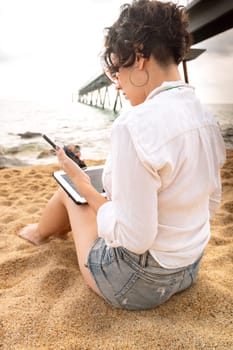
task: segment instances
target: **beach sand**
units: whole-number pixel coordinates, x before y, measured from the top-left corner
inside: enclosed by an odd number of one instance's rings
[[[18,230],[28,223],[37,221],[45,204],[57,188],[57,184],[51,176],[51,172],[58,169],[58,165],[28,166],[0,170],[0,349],[11,350],[53,349],[57,350],[68,349],[79,350],[144,349],[148,350],[213,349],[233,349],[233,149],[227,152],[227,161],[222,171],[223,198],[221,207],[212,222],[212,236],[204,257],[197,282],[193,287],[178,295],[156,309],[137,312],[114,309],[90,290],[84,283],[78,267],[75,250],[71,235],[67,241],[55,239],[46,244],[36,247],[17,237]]]

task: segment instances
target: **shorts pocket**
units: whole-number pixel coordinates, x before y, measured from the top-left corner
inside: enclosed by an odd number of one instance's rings
[[[176,293],[179,287],[180,283],[180,278],[172,278],[168,279],[167,276],[159,276],[162,278],[157,278],[153,280],[150,277],[149,279],[145,276],[141,276],[137,273],[134,273],[128,281],[120,291],[119,293],[115,294],[115,296],[122,308],[130,310],[141,310],[150,309],[155,307],[163,303]]]

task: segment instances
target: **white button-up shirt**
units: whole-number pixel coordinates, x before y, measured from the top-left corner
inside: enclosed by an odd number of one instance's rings
[[[197,98],[192,87],[180,81],[178,82],[165,82],[158,88],[152,91],[144,103],[134,107],[116,119],[112,127],[111,140],[111,151],[106,163],[103,175],[103,182],[109,201],[99,208],[97,216],[98,235],[104,238],[107,245],[113,247],[122,246],[131,251],[140,254],[148,250],[151,254],[163,267],[172,268],[186,266],[196,261],[203,253],[210,236],[210,228],[209,219],[219,206],[221,197],[221,186],[220,169],[225,160],[225,146],[218,125],[213,116],[205,110]]]

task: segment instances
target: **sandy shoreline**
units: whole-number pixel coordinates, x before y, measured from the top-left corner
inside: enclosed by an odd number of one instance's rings
[[[97,296],[92,293],[84,284],[78,268],[75,250],[71,237],[66,241],[55,239],[39,247],[35,247],[15,236],[20,228],[28,223],[37,221],[44,206],[58,186],[51,176],[51,172],[58,169],[58,165],[42,165],[4,169],[0,171],[0,320],[0,349],[9,350],[56,349],[90,350],[101,349],[112,350],[143,349],[152,350],[209,349],[228,350],[233,349],[233,200],[233,150],[228,150],[226,163],[222,171],[223,197],[221,207],[212,222],[212,236],[202,263],[199,277],[195,286],[179,295],[175,296],[168,302],[156,309],[148,311],[134,312],[113,309]]]

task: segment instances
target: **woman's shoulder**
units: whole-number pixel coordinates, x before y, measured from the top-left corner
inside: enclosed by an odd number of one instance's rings
[[[193,92],[189,89],[181,89],[179,92],[171,91],[167,93],[157,95],[141,104],[132,108],[121,116],[118,121],[119,126],[127,129],[128,133],[135,144],[139,144],[144,148],[149,144],[149,149],[158,149],[179,136],[184,137],[182,136],[191,130],[197,129],[208,123],[213,124],[213,119],[210,115],[208,118],[202,105]]]
[[[155,133],[159,132],[159,129],[163,128],[163,125],[167,122],[168,116],[171,116],[172,108],[168,107],[166,102],[157,101],[154,99],[151,100],[147,100],[143,103],[139,105],[132,107],[132,109],[125,112],[118,121],[118,124],[124,125],[128,129],[130,133],[146,133],[153,128]]]
[[[114,122],[114,125],[124,125],[129,127],[133,125],[136,127],[139,126],[144,123],[148,123],[149,119],[156,117],[154,116],[159,114],[158,108],[155,114],[155,108],[151,104],[151,102],[145,102],[141,104],[136,106],[131,107],[130,109],[124,110],[119,115]]]

